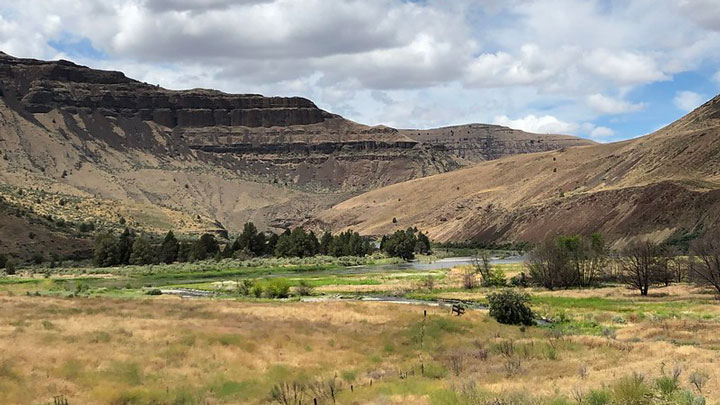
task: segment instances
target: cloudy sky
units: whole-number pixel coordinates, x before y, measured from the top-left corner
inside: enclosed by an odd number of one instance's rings
[[[422,128],[473,122],[496,123],[530,131],[570,133],[605,142],[638,136],[659,129],[720,92],[720,0],[312,0],[0,0],[0,49],[14,56],[70,60],[93,67],[124,71],[129,77],[175,89],[202,87],[232,92],[307,96],[323,108],[359,122],[407,128]]]

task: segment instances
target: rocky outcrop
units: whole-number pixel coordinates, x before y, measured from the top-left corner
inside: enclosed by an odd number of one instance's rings
[[[117,117],[134,117],[146,121],[152,121],[168,128],[181,127],[238,126],[261,127],[304,125],[321,122],[333,115],[318,108],[309,100],[298,97],[265,97],[254,94],[236,95],[201,89],[181,91],[173,91],[130,79],[120,72],[95,70],[66,61],[44,61],[14,58],[2,53],[0,57],[0,89],[3,97],[16,99],[24,109],[31,113],[44,113],[58,108],[71,113],[83,112],[88,114],[98,112],[104,116]]]
[[[441,146],[446,150],[458,157],[473,162],[492,160],[519,154],[541,152],[555,150],[566,147],[591,145],[595,143],[586,139],[566,135],[544,134],[535,134],[496,125],[482,124],[469,124],[425,130],[410,129],[400,130],[400,133],[414,140],[436,146]]]
[[[512,154],[534,152],[588,143],[573,137],[531,134],[502,127],[478,124],[430,130],[406,130],[358,124],[320,109],[309,100],[298,97],[265,97],[254,94],[228,94],[218,91],[201,89],[174,91],[131,79],[119,72],[96,70],[66,61],[43,61],[15,58],[0,53],[0,180],[19,187],[48,188],[105,202],[128,203],[127,208],[109,204],[112,218],[128,218],[136,227],[149,222],[154,229],[165,227],[187,230],[207,229],[208,220],[216,220],[231,233],[239,230],[244,222],[252,219],[260,228],[281,227],[303,223],[318,212],[365,191],[408,180],[449,172],[478,162]],[[142,202],[142,210],[132,207]]]

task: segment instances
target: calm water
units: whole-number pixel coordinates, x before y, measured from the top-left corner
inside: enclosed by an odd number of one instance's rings
[[[381,272],[404,271],[428,271],[472,264],[472,257],[451,257],[438,260],[431,263],[424,263],[416,261],[395,264],[379,265],[361,266],[347,267],[341,270],[345,273],[364,273]],[[512,257],[500,258],[495,257],[491,258],[491,264],[504,264],[521,263],[525,260],[524,256],[510,256]]]

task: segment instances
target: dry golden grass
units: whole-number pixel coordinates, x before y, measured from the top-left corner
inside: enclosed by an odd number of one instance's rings
[[[483,389],[499,393],[526,389],[538,396],[570,393],[572,389],[588,390],[636,371],[654,378],[678,364],[684,368],[684,380],[693,369],[707,372],[711,377],[703,392],[709,399],[720,396],[720,364],[716,361],[720,338],[720,325],[710,320],[641,320],[619,329],[617,339],[595,336],[553,336],[549,330],[535,327],[526,330],[494,323],[484,311],[470,311],[461,318],[450,316],[446,308],[361,302],[241,302],[226,300],[186,300],[164,296],[150,299],[66,298],[2,296],[0,318],[0,404],[44,404],[57,395],[65,395],[71,404],[266,403],[273,385],[286,381],[308,382],[336,377],[343,387],[339,403],[431,403],[454,385],[473,380]],[[423,309],[430,313],[421,348],[419,341]],[[505,357],[498,348],[505,342],[514,341],[514,354]],[[519,361],[517,374],[507,376],[509,358]],[[420,360],[429,370],[425,377],[420,376]],[[349,383],[355,386],[354,393],[347,390]],[[487,351],[488,360],[483,360],[481,352]]]

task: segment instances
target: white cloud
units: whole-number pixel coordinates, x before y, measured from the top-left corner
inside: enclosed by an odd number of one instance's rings
[[[673,99],[673,103],[677,108],[686,112],[690,112],[708,100],[706,97],[698,93],[690,91],[678,91]]]
[[[603,114],[620,114],[640,111],[646,108],[646,103],[631,103],[627,101],[606,96],[597,93],[591,95],[586,98],[586,104],[596,111]]]
[[[584,59],[583,64],[586,69],[619,85],[629,85],[653,82],[656,81],[668,80],[670,77],[659,68],[658,63],[653,57],[639,53],[627,51],[612,51],[605,49],[598,49],[590,52]]]
[[[503,115],[497,116],[493,119],[493,124],[500,125],[529,132],[540,133],[545,133],[566,134],[575,132],[578,128],[577,124],[563,121],[551,115],[538,116],[531,114],[522,118],[516,119],[511,119],[507,116]]]
[[[565,133],[571,127],[590,137],[594,128],[583,132],[576,123],[591,123],[602,115],[641,111],[646,105],[642,99],[629,102],[624,98],[636,87],[672,79],[673,75],[720,61],[720,7],[716,0],[635,0],[623,2],[561,0],[467,1],[428,0],[420,2],[389,0],[112,0],[35,0],[22,2],[5,2],[0,8],[0,49],[16,56],[46,58],[64,57],[87,65],[125,71],[131,77],[173,88],[209,87],[231,92],[256,92],[271,95],[301,95],[312,99],[323,107],[362,122],[391,124],[404,127],[490,121],[496,116]],[[100,60],[84,58],[67,49],[54,49],[49,43],[65,36],[88,40],[107,57]]]
[[[716,83],[720,84],[720,71],[718,71],[718,72],[714,74],[712,78]]]
[[[593,129],[590,133],[590,137],[596,139],[602,139],[614,136],[615,135],[615,131],[610,128],[602,126],[598,126]]]

